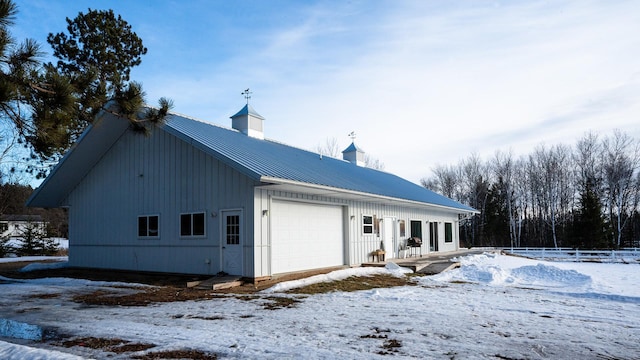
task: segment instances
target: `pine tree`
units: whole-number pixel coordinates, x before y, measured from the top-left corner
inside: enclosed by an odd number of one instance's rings
[[[576,218],[574,222],[574,239],[573,243],[574,247],[583,249],[606,248],[607,244],[605,230],[605,223],[602,214],[603,206],[596,191],[597,188],[595,184],[596,180],[590,176],[585,182],[580,194],[579,205],[576,214]]]
[[[506,201],[506,197],[503,191],[502,180],[499,178],[499,182],[492,184],[488,192],[484,215],[485,221],[483,228],[483,233],[485,240],[484,245],[491,246],[499,246],[503,247],[510,246],[509,225],[509,219]]]
[[[13,252],[13,247],[10,245],[9,240],[10,240],[8,236],[4,237],[0,236],[0,258],[6,257],[9,254]]]
[[[45,241],[44,239],[46,235],[40,224],[35,222],[28,222],[21,230],[19,234],[19,245],[16,250],[19,256],[49,255],[51,250],[50,245],[49,247],[45,246]]]
[[[12,0],[0,0],[0,119],[12,126],[21,142],[32,151],[30,159],[33,165],[27,170],[39,177],[45,176],[51,163],[56,162],[101,111],[107,111],[128,119],[136,132],[148,133],[150,128],[161,123],[171,107],[171,101],[161,98],[157,109],[146,108],[143,112],[144,93],[140,84],[129,80],[130,69],[140,64],[140,58],[147,51],[128,23],[111,11],[94,11],[90,9],[86,15],[81,13],[73,20],[67,19],[69,34],[49,34],[48,40],[59,60],[57,64],[42,64],[38,57],[42,55],[39,44],[29,38],[18,45],[10,34],[9,28],[13,23],[18,9]]]

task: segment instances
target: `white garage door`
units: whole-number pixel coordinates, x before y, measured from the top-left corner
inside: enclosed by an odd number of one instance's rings
[[[272,274],[343,265],[344,261],[344,240],[342,206],[332,206],[286,201],[274,201],[271,208],[271,227],[272,231],[271,244],[271,266]]]

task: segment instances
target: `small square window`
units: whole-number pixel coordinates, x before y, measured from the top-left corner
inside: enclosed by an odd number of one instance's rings
[[[146,215],[144,216],[138,216],[138,237],[145,238],[159,238],[159,215]]]

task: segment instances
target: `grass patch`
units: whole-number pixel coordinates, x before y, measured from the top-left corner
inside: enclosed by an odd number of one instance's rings
[[[154,347],[157,345],[145,343],[133,343],[123,339],[115,338],[108,339],[108,338],[84,337],[64,341],[57,345],[67,348],[74,347],[74,346],[90,348],[90,349],[101,350],[121,354],[129,352],[133,352],[146,350]]]
[[[29,295],[29,298],[38,299],[50,299],[57,298],[61,295],[60,294],[54,293],[43,293],[39,294],[35,294]]]
[[[225,320],[225,317],[221,316],[211,316],[207,317],[201,316],[190,316],[188,317],[192,319],[205,320],[213,321],[216,320]]]
[[[205,360],[216,360],[217,356],[214,354],[206,353],[202,351],[198,350],[167,350],[169,351],[153,352],[149,353],[132,357],[134,359],[150,360],[159,359],[182,359]]]
[[[287,293],[298,294],[317,294],[333,292],[349,292],[374,289],[375,288],[384,288],[400,286],[415,286],[416,282],[411,277],[397,277],[385,274],[378,274],[378,275],[354,277],[350,277],[346,279],[338,281],[326,282],[308,285],[304,287],[289,290]]]
[[[474,284],[474,282],[467,281],[461,280],[453,280],[449,281],[449,283],[454,284]]]
[[[76,295],[71,299],[75,302],[90,305],[119,306],[146,306],[153,303],[184,301],[195,300],[206,300],[220,298],[225,298],[228,296],[222,295],[214,294],[207,290],[199,290],[191,288],[158,287],[144,289],[131,294],[120,294],[103,290],[99,290],[88,294]]]
[[[295,307],[295,305],[301,301],[294,299],[286,297],[271,296],[264,298],[270,301],[263,305],[264,309],[269,310],[274,310],[284,308],[290,308]]]

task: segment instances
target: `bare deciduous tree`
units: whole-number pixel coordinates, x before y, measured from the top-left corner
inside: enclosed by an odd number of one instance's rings
[[[323,156],[327,156],[335,158],[339,158],[341,152],[338,141],[335,137],[331,138],[326,138],[324,144],[317,145],[315,151]]]
[[[629,218],[634,206],[637,188],[635,173],[638,169],[640,153],[637,143],[626,134],[616,129],[612,137],[606,138],[603,142],[603,175],[604,189],[609,220],[612,225],[612,236],[616,246],[621,246],[621,241],[622,231],[626,224]]]

